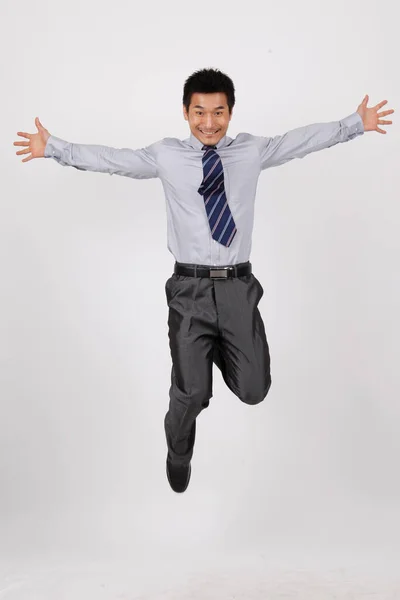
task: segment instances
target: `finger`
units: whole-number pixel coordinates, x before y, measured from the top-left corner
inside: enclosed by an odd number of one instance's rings
[[[385,103],[386,105],[388,101],[386,100],[385,100],[381,102],[374,107],[374,108],[378,109],[385,105]]]
[[[33,157],[31,156],[29,157],[28,157],[22,160],[21,162],[26,162],[32,159]]]
[[[26,149],[18,151],[17,153],[16,151],[16,155],[20,155],[29,153],[32,151],[28,148],[26,148]]]
[[[17,141],[13,143],[13,145],[18,146],[29,146],[30,144],[30,142]]]
[[[376,131],[378,131],[380,133],[384,134],[388,133],[386,131],[381,129],[378,127],[377,126]]]
[[[392,124],[392,121],[384,120],[378,120],[378,124]]]
[[[394,109],[392,109],[390,110],[384,111],[380,113],[377,114],[378,117],[381,117],[386,116],[390,114],[393,114],[394,113]]]
[[[33,134],[31,134],[24,132],[17,132],[17,135],[30,139],[32,135]]]

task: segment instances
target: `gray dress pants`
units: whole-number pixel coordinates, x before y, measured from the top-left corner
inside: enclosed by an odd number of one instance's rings
[[[166,282],[165,289],[169,309],[168,320],[168,332],[172,363],[169,409],[164,421],[169,458],[175,463],[188,463],[192,457],[196,431],[196,418],[203,409],[207,407],[212,396],[212,372],[213,362],[218,366],[229,389],[243,402],[252,405],[261,402],[266,396],[271,385],[270,356],[263,321],[258,308],[258,304],[263,294],[263,288],[254,275],[222,279],[194,277],[173,274]]]

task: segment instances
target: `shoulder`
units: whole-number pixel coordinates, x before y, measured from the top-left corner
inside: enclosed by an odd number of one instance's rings
[[[248,152],[254,152],[259,153],[262,146],[262,142],[263,138],[252,134],[247,132],[241,132],[236,135],[236,137],[230,141],[227,145],[227,147],[235,147],[240,148]]]
[[[161,146],[174,148],[172,147],[184,147],[187,140],[183,140],[173,137],[165,137],[163,138],[156,143],[160,145]]]
[[[155,142],[148,147],[154,154],[161,155],[174,153],[176,150],[180,150],[190,148],[187,142],[189,140],[182,140],[177,138],[171,137],[165,137]]]
[[[229,145],[247,144],[248,145],[257,145],[258,143],[259,137],[247,132],[241,132],[236,135],[236,137],[229,142]]]
[[[140,151],[151,156],[156,160],[157,160],[167,152],[171,149],[179,146],[180,140],[173,138],[166,137],[153,142],[145,146]]]
[[[233,141],[252,141],[252,140],[255,136],[247,132],[239,132],[236,137]]]

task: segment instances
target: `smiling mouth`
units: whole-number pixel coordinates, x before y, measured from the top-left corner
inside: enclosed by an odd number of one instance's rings
[[[207,132],[200,130],[200,131],[203,135],[210,136],[214,135],[220,130],[218,130],[211,132]]]

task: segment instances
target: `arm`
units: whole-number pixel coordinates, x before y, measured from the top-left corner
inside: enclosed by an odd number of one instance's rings
[[[52,135],[43,126],[37,117],[34,122],[39,132],[33,134],[18,131],[18,135],[29,141],[16,141],[13,145],[25,147],[16,153],[17,155],[30,154],[21,161],[26,162],[36,158],[52,158],[63,166],[72,166],[80,170],[95,171],[121,175],[139,179],[154,178],[158,176],[157,163],[157,148],[161,141],[140,149],[134,150],[126,148],[118,149],[106,146],[75,144],[65,141]]]
[[[333,146],[341,142],[346,142],[364,133],[364,128],[362,119],[357,112],[339,121],[313,124],[292,130],[284,134],[273,137],[268,137],[256,136],[256,142],[259,148],[261,164],[261,170],[274,166],[278,166],[296,158],[302,158],[308,154]]]
[[[381,129],[377,125],[391,125],[392,121],[383,120],[382,117],[395,113],[393,109],[377,112],[387,103],[387,99],[372,107],[367,107],[369,98],[367,94],[358,107],[356,112],[339,121],[315,124],[295,129],[283,135],[271,138],[265,137],[255,137],[260,152],[261,170],[273,166],[277,166],[295,158],[302,158],[308,154],[331,146],[351,140],[367,131],[376,131],[382,134],[386,134],[386,130]]]
[[[120,149],[99,145],[93,145],[70,143],[50,134],[45,147],[44,158],[52,158],[62,166],[71,166],[79,170],[100,172],[125,176],[140,179],[154,178],[158,176],[156,160],[156,151],[157,142],[147,147],[135,150],[127,148]]]

